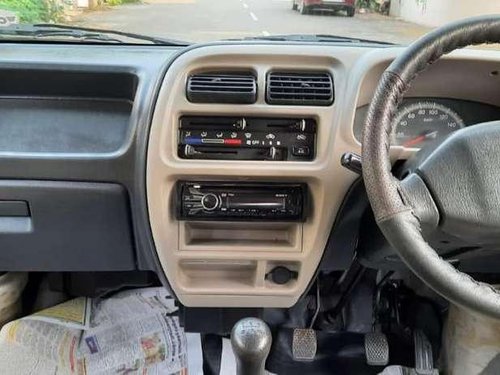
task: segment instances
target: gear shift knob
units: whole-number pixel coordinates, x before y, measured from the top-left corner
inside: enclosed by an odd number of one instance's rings
[[[256,318],[244,318],[236,323],[233,328],[231,334],[231,342],[237,365],[237,375],[265,375],[265,363],[271,347],[272,339],[271,331],[265,322]]]

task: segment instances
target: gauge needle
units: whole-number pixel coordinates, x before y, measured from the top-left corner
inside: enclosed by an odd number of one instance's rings
[[[403,146],[406,147],[410,147],[420,143],[428,139],[434,139],[437,137],[438,131],[434,130],[436,131],[429,132],[425,134],[419,136],[415,138],[409,140],[403,143]]]

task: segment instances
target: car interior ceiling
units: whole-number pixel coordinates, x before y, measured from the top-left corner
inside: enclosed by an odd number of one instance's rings
[[[22,316],[74,297],[108,298],[123,290],[163,285],[177,302],[179,322],[186,332],[201,333],[204,374],[220,374],[222,340],[238,334],[237,323],[245,318],[257,318],[269,327],[273,343],[264,359],[266,371],[277,374],[379,374],[389,365],[415,370],[415,374],[431,374],[446,365],[446,353],[454,344],[447,315],[452,308],[467,317],[470,311],[499,319],[500,307],[495,298],[477,286],[500,284],[498,241],[500,199],[496,193],[500,123],[500,50],[454,47],[500,42],[500,17],[480,17],[440,29],[409,47],[359,42],[355,44],[269,40],[226,41],[187,46],[60,43],[0,43],[0,272],[29,272],[22,298]],[[457,270],[469,280],[450,285]],[[256,374],[250,358],[246,374]]]

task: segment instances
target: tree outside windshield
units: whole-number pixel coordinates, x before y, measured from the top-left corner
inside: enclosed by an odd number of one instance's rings
[[[500,0],[142,0],[0,0],[0,27],[7,27],[18,24],[30,24],[43,22],[60,23],[75,26],[123,31],[157,37],[181,40],[189,42],[204,42],[217,40],[292,34],[324,34],[403,44],[408,44],[430,30],[451,21],[469,16],[485,14],[500,14]]]

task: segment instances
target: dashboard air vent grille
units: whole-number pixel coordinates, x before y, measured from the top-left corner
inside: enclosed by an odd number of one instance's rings
[[[210,103],[233,104],[250,104],[255,103],[257,96],[257,85],[255,76],[250,73],[202,73],[189,76],[187,84],[187,97],[189,101],[197,103]]]
[[[272,72],[268,74],[267,81],[266,99],[269,104],[313,105],[316,106],[327,106],[333,103],[334,97],[333,79],[329,73],[316,72],[292,73]]]

